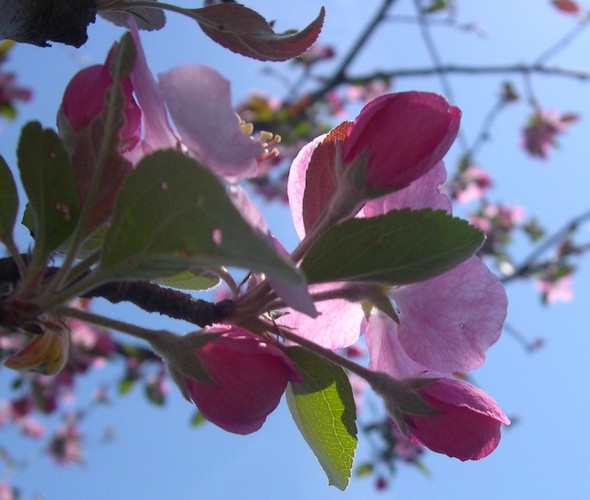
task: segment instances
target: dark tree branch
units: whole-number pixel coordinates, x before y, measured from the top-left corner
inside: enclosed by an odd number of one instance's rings
[[[90,298],[101,297],[113,303],[130,302],[148,312],[155,312],[176,319],[184,320],[202,327],[215,323],[220,322],[235,312],[235,303],[230,300],[224,300],[216,303],[194,298],[190,295],[177,290],[162,287],[154,283],[146,281],[119,281],[102,285],[84,294],[83,298]],[[12,257],[0,258],[0,291],[2,291],[2,286],[17,282],[20,278],[18,270]],[[55,272],[57,268],[50,268],[46,271],[48,276]]]

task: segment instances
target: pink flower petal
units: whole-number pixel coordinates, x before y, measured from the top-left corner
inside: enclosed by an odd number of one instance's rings
[[[315,306],[320,315],[315,318],[287,309],[287,313],[276,320],[277,324],[291,328],[296,334],[315,342],[324,347],[331,349],[338,349],[350,346],[359,339],[361,332],[361,324],[365,314],[359,304],[354,304],[343,299],[316,302]],[[310,286],[310,293],[316,293],[329,290],[336,287],[335,283],[315,285]]]
[[[192,154],[206,166],[219,175],[237,177],[255,175],[257,167],[256,158],[262,154],[262,145],[240,131],[239,120],[232,110],[230,99],[230,83],[213,69],[198,65],[184,65],[172,69],[159,75],[160,87],[173,120],[184,142]]]
[[[145,55],[137,29],[135,21],[130,19],[131,31],[137,52],[134,67],[130,75],[137,100],[143,112],[143,138],[139,145],[126,156],[135,163],[144,156],[156,150],[178,147],[179,140],[169,124],[163,98],[151,72],[148,67]]]
[[[367,202],[361,212],[367,217],[372,217],[386,213],[392,210],[408,208],[415,210],[429,208],[437,210],[444,210],[449,214],[451,211],[451,205],[450,201],[446,195],[440,192],[440,188],[444,183],[446,179],[446,171],[442,161],[434,166],[431,170],[402,189],[380,198]]]
[[[304,146],[299,152],[293,161],[289,173],[288,185],[287,189],[290,209],[297,234],[302,240],[305,235],[305,229],[303,219],[303,200],[306,183],[306,174],[313,152],[320,142],[328,135],[324,134],[315,138],[314,140]]]
[[[435,278],[396,289],[391,293],[400,311],[400,323],[399,328],[400,342],[407,354],[417,362],[426,367],[443,372],[464,371],[474,369],[483,362],[486,350],[499,338],[506,314],[507,300],[503,286],[498,280],[477,257],[472,257],[461,265]]]
[[[449,375],[428,370],[410,357],[404,350],[399,341],[398,328],[397,324],[390,318],[380,311],[376,311],[370,316],[367,327],[365,332],[365,336],[370,357],[369,369],[384,372],[397,379],[420,376],[429,377],[435,377]]]

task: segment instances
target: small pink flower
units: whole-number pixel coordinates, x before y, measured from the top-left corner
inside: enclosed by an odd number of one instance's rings
[[[76,462],[81,462],[83,458],[81,450],[81,443],[82,437],[77,427],[72,424],[68,424],[59,428],[49,443],[49,453],[56,462],[60,464],[66,464]]]
[[[32,90],[18,86],[15,81],[17,76],[13,73],[0,71],[0,104],[12,104],[12,102],[16,100],[29,101],[32,96]]]
[[[568,302],[572,301],[574,297],[574,293],[571,286],[572,282],[572,278],[571,275],[566,275],[561,277],[552,279],[548,277],[545,279],[536,280],[535,283],[536,288],[542,293],[543,301],[549,304],[557,302]]]
[[[350,85],[346,92],[348,99],[353,100],[358,100],[367,102],[377,98],[385,94],[390,86],[390,82],[383,80],[377,79],[369,82],[363,85]]]
[[[18,499],[17,494],[10,484],[4,481],[5,480],[0,480],[0,500],[14,500]]]
[[[492,182],[491,178],[486,171],[474,165],[470,165],[455,178],[451,183],[450,189],[452,198],[460,203],[466,203],[473,200],[478,200],[484,195],[486,190],[492,186]]]
[[[431,93],[414,91],[388,94],[372,101],[364,107],[348,131],[342,147],[343,160],[345,164],[349,164],[368,149],[367,186],[373,189],[402,187],[419,178],[436,165],[444,156],[452,144],[458,132],[461,114],[459,109],[449,104],[444,97]]]
[[[523,137],[522,144],[526,151],[532,156],[546,159],[552,147],[557,146],[557,136],[565,131],[569,123],[577,120],[577,115],[573,114],[562,114],[556,110],[539,110],[532,114],[526,126],[523,130]]]
[[[302,382],[303,378],[283,351],[276,346],[243,329],[234,328],[217,337],[194,352],[213,381],[214,385],[183,376],[183,380],[188,394],[205,418],[227,431],[239,434],[248,434],[256,431],[262,426],[266,418],[277,406],[288,382]]]
[[[333,58],[335,54],[334,48],[328,45],[322,45],[318,43],[314,43],[310,48],[295,60],[296,62],[300,62],[306,66],[310,66],[321,60],[327,60]]]
[[[486,457],[497,447],[501,437],[501,426],[511,424],[509,420],[494,400],[479,388],[456,379],[446,378],[418,390],[418,394],[430,405],[441,413],[434,415],[403,415],[410,437],[434,451],[463,460],[476,460]]]

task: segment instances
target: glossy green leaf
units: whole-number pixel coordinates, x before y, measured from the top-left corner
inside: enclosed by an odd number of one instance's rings
[[[432,278],[449,270],[475,254],[484,240],[484,233],[464,220],[450,216],[443,211],[403,209],[391,211],[378,217],[350,219],[329,229],[315,243],[306,255],[301,266],[311,283],[348,280],[390,285],[408,284]]]
[[[19,169],[23,186],[27,195],[34,222],[35,249],[34,253],[36,260],[42,260],[68,238],[72,234],[79,215],[79,206],[76,191],[73,171],[68,157],[57,134],[52,129],[43,129],[39,122],[30,122],[23,128],[17,151]]]
[[[143,159],[128,177],[119,194],[111,223],[106,235],[98,273],[101,278],[133,278],[154,279],[175,274],[194,267],[236,266],[260,272],[295,283],[301,282],[301,275],[292,265],[278,255],[246,222],[227,196],[224,188],[213,174],[182,153],[170,150],[157,152]]]
[[[357,440],[356,415],[355,405],[349,380],[343,369],[303,349],[295,347],[287,350],[289,357],[296,365],[306,380],[303,384],[289,383],[286,393],[287,402],[294,420],[303,436],[316,456],[327,476],[330,484],[342,490],[346,489],[350,478]]]
[[[0,241],[6,242],[12,239],[12,233],[15,222],[19,204],[18,195],[15,182],[11,171],[2,156],[0,156]]]
[[[191,10],[192,14],[199,24],[204,33],[222,46],[242,55],[265,61],[284,61],[303,54],[316,40],[322,28],[325,12],[322,7],[317,18],[303,30],[280,34],[274,32],[271,25],[258,13],[240,4],[226,3]]]

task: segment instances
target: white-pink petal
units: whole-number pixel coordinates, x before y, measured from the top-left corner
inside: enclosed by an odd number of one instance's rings
[[[178,147],[179,140],[169,124],[163,98],[150,70],[149,70],[135,22],[132,18],[130,22],[131,32],[137,52],[133,70],[130,75],[131,80],[137,101],[142,111],[143,138],[135,148],[125,156],[135,164],[144,156],[156,150]]]
[[[443,163],[441,160],[438,164],[421,177],[412,182],[405,188],[380,198],[367,202],[363,208],[362,213],[365,217],[372,217],[386,213],[389,211],[408,208],[415,210],[430,208],[436,210],[444,210],[449,214],[451,211],[451,204],[449,199],[445,194],[441,193],[440,188],[444,183],[446,179],[446,171]]]
[[[473,257],[457,267],[435,278],[396,289],[391,293],[400,311],[400,322],[398,329],[400,342],[407,354],[418,363],[430,369],[443,372],[466,371],[476,368],[483,362],[486,350],[499,338],[506,315],[507,299],[503,286],[500,282],[477,257]]]
[[[192,154],[206,166],[220,176],[232,177],[236,178],[255,175],[257,167],[256,159],[263,153],[262,145],[240,131],[238,118],[234,113],[231,106],[229,82],[214,70],[205,66],[191,64],[177,67],[159,75],[160,87],[173,120],[184,143]]]
[[[275,321],[280,325],[290,327],[295,333],[328,349],[339,349],[352,345],[359,339],[361,332],[361,326],[364,316],[363,311],[359,304],[352,303],[341,299],[331,300],[314,303],[320,315],[314,318],[287,308],[286,313]],[[336,283],[309,286],[312,294],[336,288]]]

